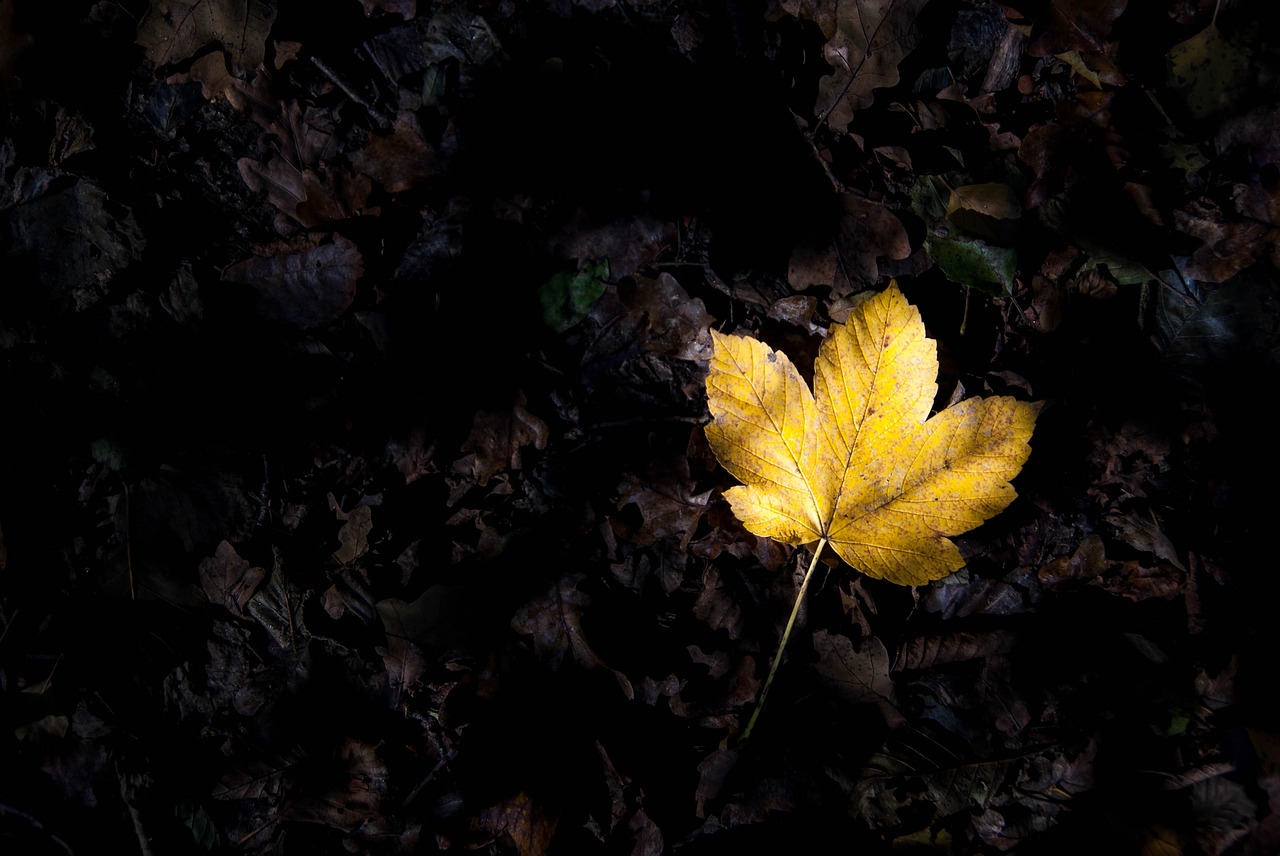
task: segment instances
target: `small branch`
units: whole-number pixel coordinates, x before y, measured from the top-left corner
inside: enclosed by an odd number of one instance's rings
[[[764,706],[768,693],[780,664],[788,641],[811,581],[820,556],[827,543],[827,538],[821,538],[814,549],[812,557],[772,662],[771,667],[754,710],[739,740],[739,745],[745,744],[749,738],[758,717]]]
[[[311,61],[317,69],[353,101],[363,107],[374,120],[383,128],[387,127],[391,124],[390,119],[367,100],[350,84],[324,61],[312,55]]]

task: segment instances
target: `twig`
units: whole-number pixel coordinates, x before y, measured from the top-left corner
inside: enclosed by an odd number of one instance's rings
[[[362,96],[334,70],[318,57],[309,57],[313,65],[326,77],[347,95],[352,100],[364,108],[379,125],[384,128],[391,124],[389,118],[370,103]]]

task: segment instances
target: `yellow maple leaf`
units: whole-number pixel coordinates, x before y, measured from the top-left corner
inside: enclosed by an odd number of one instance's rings
[[[714,350],[706,385],[712,420],[705,432],[720,463],[743,484],[724,493],[735,514],[750,532],[794,545],[829,544],[848,565],[869,575],[905,585],[923,584],[958,570],[965,562],[950,537],[968,531],[1001,511],[1017,496],[1010,482],[1030,454],[1028,443],[1040,407],[1008,397],[965,400],[930,417],[938,368],[935,343],[926,337],[920,315],[895,285],[862,303],[823,340],[815,365],[813,394],[789,359],[755,339],[713,332]]]
[[[813,393],[787,357],[752,338],[712,333],[714,346],[706,387],[712,420],[705,432],[720,463],[743,484],[724,492],[734,512],[750,532],[797,546],[814,544],[813,555],[756,706],[739,740],[745,743],[764,704],[821,552],[828,543],[847,564],[869,575],[905,585],[923,584],[950,574],[965,564],[951,537],[969,530],[1003,510],[1017,496],[1010,482],[1031,453],[1028,444],[1040,406],[1005,397],[967,400],[930,417],[937,390],[937,346],[928,339],[919,313],[895,285],[862,303],[823,340],[815,365]]]

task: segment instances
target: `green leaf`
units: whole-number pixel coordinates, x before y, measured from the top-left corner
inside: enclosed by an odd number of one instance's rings
[[[978,288],[993,294],[1011,294],[1017,267],[1016,252],[1010,248],[987,245],[984,241],[928,236],[924,243],[926,251],[948,279],[959,284]]]
[[[609,272],[609,265],[606,258],[599,261],[585,263],[577,272],[559,272],[539,289],[539,298],[543,311],[543,321],[557,332],[564,332],[584,320],[590,309],[604,292]]]

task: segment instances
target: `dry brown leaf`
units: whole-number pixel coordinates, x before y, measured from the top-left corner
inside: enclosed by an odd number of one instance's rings
[[[617,508],[621,509],[631,503],[635,504],[643,520],[643,524],[638,530],[625,535],[631,542],[643,546],[665,538],[678,537],[681,551],[685,550],[707,506],[711,490],[693,495],[688,458],[683,455],[662,461],[656,461],[647,468],[643,477],[629,472],[620,488]]]
[[[522,449],[531,445],[538,450],[545,449],[550,433],[545,422],[524,408],[525,400],[523,394],[519,394],[517,400],[508,411],[481,410],[476,414],[471,431],[460,449],[475,452],[473,472],[479,486],[485,486],[494,475],[507,469],[518,470],[522,467]]]
[[[233,71],[243,77],[263,62],[268,34],[276,18],[276,3],[272,0],[152,0],[150,8],[139,23],[136,42],[145,48],[148,59],[160,67],[176,64],[190,57],[208,45],[218,43],[228,52]]]
[[[367,536],[372,529],[372,509],[368,506],[359,506],[348,513],[336,507],[336,502],[330,494],[330,501],[335,507],[335,512],[340,520],[344,521],[338,532],[339,547],[333,554],[334,560],[345,565],[355,561],[368,550]]]
[[[298,251],[292,245],[279,243],[257,249],[261,254],[232,265],[223,271],[223,280],[253,285],[259,294],[259,310],[264,317],[304,328],[314,328],[335,320],[345,312],[355,298],[357,282],[363,271],[362,258],[354,243],[339,235],[334,235],[331,241]]]
[[[524,790],[509,799],[485,809],[474,819],[477,830],[489,834],[495,839],[501,836],[508,838],[518,856],[541,856],[547,852],[558,824],[558,816],[541,804],[537,802]]]
[[[249,562],[241,558],[231,544],[224,540],[217,547],[213,557],[202,560],[199,570],[202,591],[211,602],[222,605],[235,614],[241,615],[249,600],[266,575],[265,568],[251,567]]]
[[[839,0],[836,10],[836,31],[824,46],[822,55],[834,70],[834,75],[822,79],[814,112],[838,131],[846,131],[855,111],[871,105],[875,89],[894,86],[899,82],[898,65],[919,41],[915,20],[929,0]]]
[[[848,636],[831,634],[821,629],[813,635],[814,647],[819,659],[810,668],[833,687],[840,698],[851,704],[871,702],[893,702],[894,688],[891,680],[889,655],[883,642],[877,637],[864,638],[857,650]]]
[[[610,669],[589,643],[582,625],[583,610],[591,603],[591,597],[577,587],[586,578],[581,572],[561,577],[546,594],[538,597],[522,606],[512,618],[511,627],[518,633],[530,636],[535,650],[539,655],[554,664],[561,663],[568,654],[579,664],[590,669],[607,669],[613,673],[623,692],[629,699],[634,697],[634,690],[629,680],[620,672]]]
[[[1050,0],[1045,16],[1036,22],[1028,52],[1032,56],[1039,57],[1051,54],[1059,54],[1074,50],[1100,52],[1105,50],[1114,23],[1125,9],[1128,0]]]
[[[416,117],[412,112],[402,112],[397,116],[392,133],[384,136],[375,136],[366,147],[350,156],[351,163],[356,169],[378,181],[389,193],[398,193],[414,188],[437,171],[437,155],[426,142]]]
[[[1258,260],[1268,255],[1266,239],[1274,227],[1258,222],[1229,222],[1215,203],[1205,200],[1189,202],[1187,208],[1175,211],[1175,223],[1178,230],[1204,241],[1203,246],[1196,249],[1184,270],[1186,276],[1209,282],[1224,282]]]

